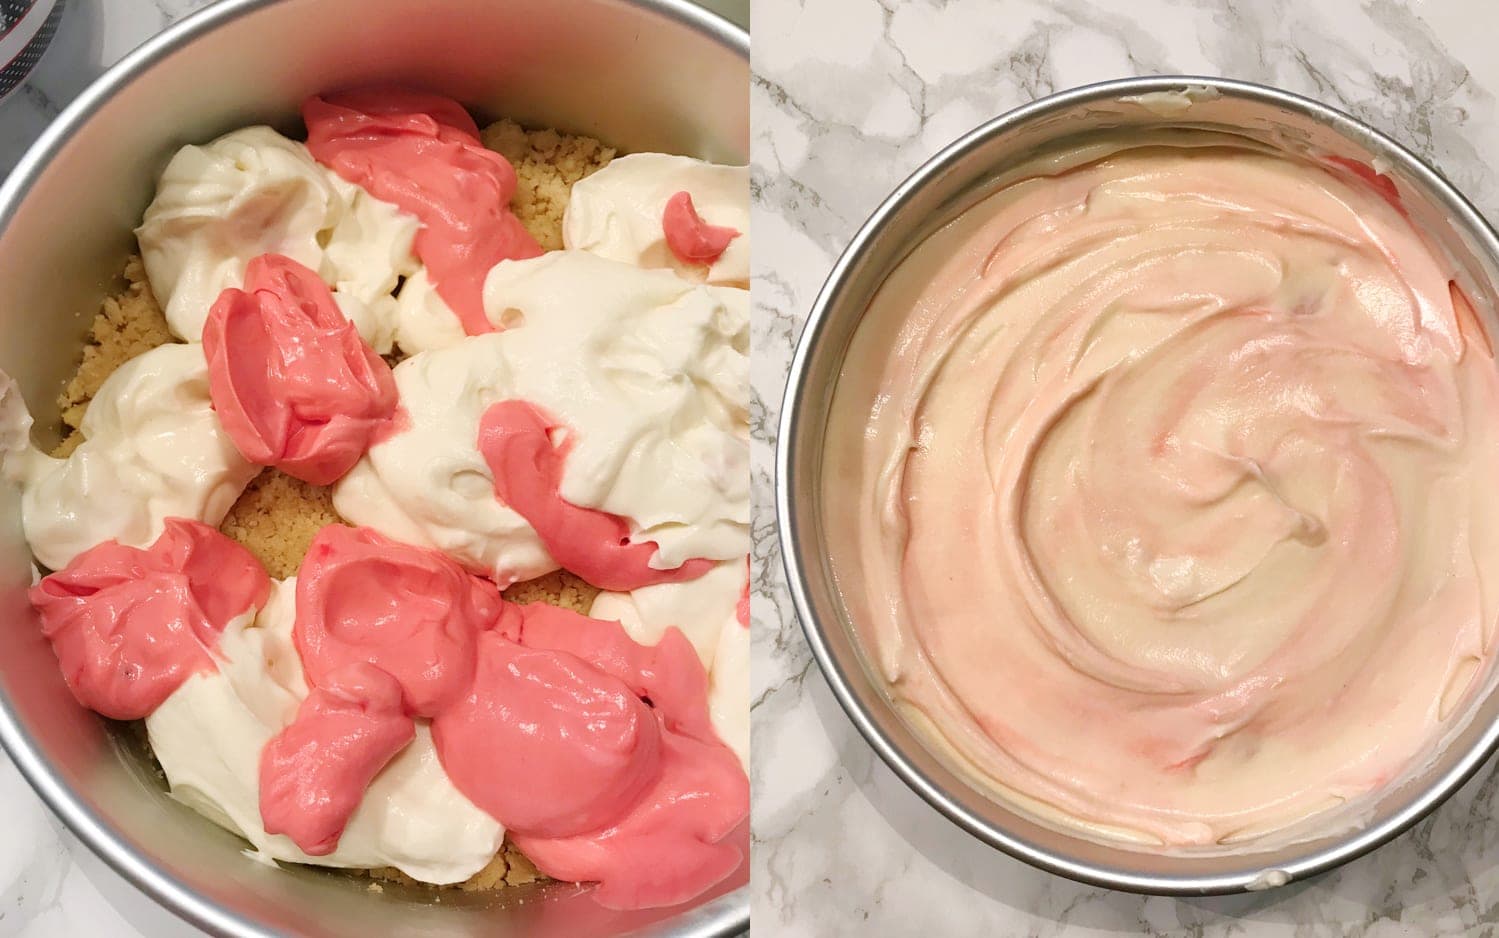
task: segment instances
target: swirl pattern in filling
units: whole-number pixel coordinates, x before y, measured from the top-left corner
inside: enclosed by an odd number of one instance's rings
[[[906,288],[885,287],[869,315],[897,317],[864,401],[851,510],[829,509],[852,528],[850,551],[833,561],[845,597],[861,582],[862,621],[892,692],[991,786],[1049,818],[1101,835],[1163,846],[1228,844],[1286,829],[1384,785],[1430,756],[1490,667],[1499,579],[1499,373],[1480,323],[1443,259],[1385,194],[1350,172],[1213,141],[1211,145],[1141,145],[1091,153],[1003,187],[903,261]]]

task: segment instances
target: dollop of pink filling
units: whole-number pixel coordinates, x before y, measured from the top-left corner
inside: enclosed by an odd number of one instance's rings
[[[708,265],[716,262],[734,239],[741,235],[735,228],[708,224],[698,215],[689,191],[683,190],[670,197],[663,210],[662,225],[664,236],[669,249],[683,263]]]
[[[558,879],[599,882],[595,899],[612,908],[660,907],[688,900],[729,875],[741,861],[741,850],[727,838],[749,813],[749,782],[735,755],[715,736],[707,710],[707,675],[690,642],[673,627],[654,648],[635,643],[617,622],[600,621],[555,606],[508,606],[495,631],[480,639],[478,677],[469,696],[433,721],[433,737],[444,766],[458,789],[506,826],[514,842],[544,872]]]
[[[404,710],[402,688],[397,679],[374,665],[355,662],[325,677],[322,685],[312,687],[292,723],[263,747],[259,767],[260,809],[266,833],[287,835],[310,857],[333,853],[349,820],[375,775],[414,738],[414,721]]]
[[[372,88],[308,99],[301,110],[308,130],[308,147],[317,160],[381,200],[392,203],[422,221],[413,246],[439,295],[449,304],[470,336],[496,330],[484,314],[482,288],[488,271],[501,260],[538,257],[543,251],[508,208],[516,188],[515,170],[502,155],[483,147],[475,122],[459,103],[443,96],[397,88]]]
[[[468,691],[474,675],[474,646],[478,635],[498,617],[502,602],[493,584],[467,573],[443,554],[394,542],[371,530],[329,524],[314,539],[299,571],[293,637],[311,690],[292,722],[263,749],[260,764],[260,812],[267,833],[285,833],[308,855],[331,854],[372,779],[411,740],[414,730],[413,717],[430,717]]]
[[[233,618],[265,603],[269,589],[269,576],[249,552],[213,528],[194,520],[168,519],[162,534],[149,548],[139,549],[108,540],[75,557],[64,570],[48,575],[30,590],[29,599],[40,614],[43,631],[59,660],[66,684],[82,705],[114,720],[144,719],[194,673],[216,670],[213,654],[222,631]]]
[[[496,496],[531,525],[555,561],[600,589],[624,592],[648,585],[696,579],[714,565],[709,559],[694,558],[669,571],[650,566],[658,547],[653,541],[631,543],[628,523],[620,516],[570,503],[560,495],[565,458],[576,438],[573,432],[563,432],[561,445],[554,443],[555,431],[567,429],[535,406],[522,400],[507,400],[488,407],[481,420],[478,447],[492,472]]]
[[[625,682],[582,659],[518,644],[519,631],[511,638],[489,631],[478,644],[476,677],[467,697],[433,721],[434,740],[450,778],[472,801],[510,828],[545,837],[561,837],[598,829],[623,815],[653,785],[661,771],[661,727],[649,708]]]
[[[390,541],[368,530],[332,526],[319,533],[299,573],[295,638],[312,690],[292,724],[266,747],[261,762],[261,812],[268,831],[288,834],[308,854],[330,853],[371,780],[411,739],[413,717],[429,717],[438,755],[457,788],[506,827],[545,873],[600,884],[596,897],[611,907],[636,908],[681,902],[720,881],[740,863],[740,849],[725,840],[748,815],[749,784],[735,756],[715,737],[707,712],[707,675],[689,642],[674,628],[655,648],[635,644],[620,626],[550,606],[505,604],[490,583],[470,575],[443,554]]]
[[[202,338],[209,374],[210,395],[221,423],[239,451],[252,462],[274,467],[315,485],[329,485],[350,470],[370,444],[391,430],[399,400],[390,367],[364,342],[338,308],[328,288],[314,272],[288,257],[269,253],[253,259],[247,267],[245,289],[226,288],[211,308]]]
[[[476,639],[500,616],[502,601],[492,582],[470,574],[442,553],[395,542],[370,529],[331,525],[322,529],[310,545],[299,572],[293,636],[309,685],[323,687],[334,674],[351,663],[369,663],[390,674],[399,684],[407,711],[416,716],[432,718],[444,705],[464,695],[473,679]]]

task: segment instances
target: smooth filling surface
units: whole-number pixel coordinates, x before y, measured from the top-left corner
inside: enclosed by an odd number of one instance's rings
[[[833,466],[830,520],[848,530],[848,550],[834,552],[834,572],[894,697],[992,788],[1054,822],[1149,845],[1224,845],[1282,830],[1383,786],[1429,755],[1491,665],[1499,567],[1499,380],[1488,339],[1451,273],[1385,192],[1341,167],[1302,163],[1219,141],[1176,140],[1075,156],[993,194],[916,250],[889,279],[865,319],[891,325],[856,337],[851,359],[875,362],[868,375],[844,373],[838,394],[860,434]]]

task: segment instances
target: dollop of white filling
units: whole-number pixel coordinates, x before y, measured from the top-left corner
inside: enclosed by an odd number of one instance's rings
[[[400,277],[412,275],[421,267],[410,249],[419,225],[417,218],[377,199],[317,163],[305,146],[261,125],[234,131],[207,144],[187,146],[178,151],[163,172],[156,195],[136,232],[148,278],[174,333],[188,341],[199,341],[210,307],[225,288],[242,286],[247,263],[265,252],[285,255],[317,272],[334,291],[340,308],[377,352],[389,352],[393,341],[396,300],[393,294]]]
[[[259,813],[259,762],[263,746],[291,721],[308,690],[292,637],[296,580],[275,581],[265,608],[232,621],[220,638],[216,672],[195,674],[145,719],[150,741],[176,799],[249,841],[261,856],[283,861],[349,868],[395,867],[415,879],[434,884],[461,882],[484,867],[501,848],[505,829],[456,790],[442,769],[426,723],[419,720],[415,739],[376,776],[331,855],[306,856],[286,836],[265,834]]]
[[[646,269],[670,269],[688,281],[747,288],[750,274],[748,167],[719,165],[685,157],[644,152],[618,158],[599,171],[573,185],[564,219],[564,246]],[[390,318],[395,344],[408,354],[450,347],[462,341],[466,335],[459,319],[431,282],[423,267],[408,276],[397,298]],[[700,216],[712,224],[733,227],[741,233],[712,266],[682,263],[672,254],[665,241],[662,223],[663,210],[670,197],[683,189],[691,193]],[[501,311],[487,308],[490,320],[502,329]]]
[[[485,408],[500,398],[494,389],[509,361],[499,349],[502,333],[464,339],[458,346],[417,354],[396,366],[394,376],[408,428],[371,448],[334,487],[334,507],[350,523],[371,527],[399,541],[441,550],[475,573],[492,576],[501,588],[559,568],[525,519],[497,499],[488,465],[477,448],[478,428]]]
[[[49,457],[24,442],[30,422],[17,394],[8,395],[6,474],[21,483],[23,528],[35,557],[50,569],[62,569],[78,554],[111,538],[127,546],[148,547],[163,531],[166,518],[188,518],[217,526],[259,469],[241,456],[222,427],[210,403],[206,362],[200,344],[171,344],[148,351],[117,369],[102,385],[87,410],[80,428],[85,440],[65,460]]]
[[[652,585],[628,592],[600,592],[588,613],[594,618],[618,621],[633,640],[646,646],[658,643],[668,628],[675,626],[692,642],[710,678],[708,709],[716,732],[748,769],[750,734],[749,715],[750,631],[737,620],[737,608],[748,574],[744,558],[722,562],[701,577],[685,582]]]
[[[462,342],[466,335],[462,324],[457,315],[441,296],[423,268],[415,273],[405,281],[396,300],[393,322],[396,344],[407,354],[446,348]]]
[[[502,586],[557,568],[528,524],[493,495],[493,478],[477,446],[479,422],[490,404],[509,399],[527,400],[561,421],[575,436],[565,467],[560,494],[571,503],[628,518],[634,542],[653,541],[660,547],[652,565],[668,570],[691,558],[742,559],[749,547],[748,432],[748,291],[691,284],[663,271],[647,271],[577,251],[497,264],[486,282],[485,304],[491,320],[507,325],[505,332],[465,338],[450,348],[423,352],[399,364],[394,374],[410,427],[375,445],[334,490],[335,507],[344,518],[397,538],[442,549],[471,569],[491,575]]]
[[[563,223],[564,248],[584,251],[640,267],[669,269],[687,279],[721,285],[747,287],[750,275],[749,210],[749,174],[747,166],[725,166],[681,156],[643,152],[617,158],[598,171],[573,185]],[[684,190],[690,193],[699,216],[710,225],[731,227],[741,232],[712,266],[681,263],[666,245],[662,222],[665,205],[674,194]]]

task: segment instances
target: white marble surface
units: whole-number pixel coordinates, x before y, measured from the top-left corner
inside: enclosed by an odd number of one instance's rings
[[[1487,162],[1499,149],[1499,65],[1493,53],[1499,10],[1493,0],[794,0],[755,0],[754,166],[757,316],[753,368],[757,418],[754,767],[755,931],[766,935],[1080,935],[1122,933],[1216,935],[1493,935],[1499,927],[1499,776],[1493,764],[1431,818],[1391,845],[1326,877],[1256,896],[1191,900],[1139,897],[1086,887],[1036,871],[977,843],[924,804],[885,768],[842,715],[807,650],[784,587],[771,509],[774,424],[786,369],[805,311],[845,241],[894,184],[954,137],[983,120],[1040,95],[1096,80],[1137,74],[1185,72],[1225,75],[1272,83],[1334,103],[1391,133],[1440,166],[1492,219],[1499,220],[1499,172]]]

